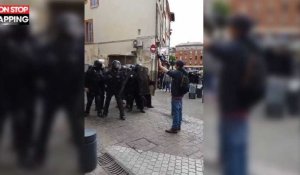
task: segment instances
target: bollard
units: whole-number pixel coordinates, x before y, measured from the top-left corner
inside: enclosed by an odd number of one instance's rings
[[[92,129],[85,129],[84,136],[84,137],[83,155],[82,168],[84,173],[87,173],[93,171],[97,166],[97,141],[96,130]]]
[[[196,93],[197,85],[195,84],[190,83],[189,88],[189,99],[196,99]]]
[[[300,113],[300,108],[299,110],[300,104],[300,91],[290,91],[288,92],[287,93],[287,106],[289,114],[295,117],[298,117]]]

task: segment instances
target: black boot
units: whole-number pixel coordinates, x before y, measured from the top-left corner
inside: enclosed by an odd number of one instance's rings
[[[100,110],[97,112],[97,116],[101,118],[103,118],[103,114],[102,110]]]
[[[121,114],[120,117],[121,120],[125,120],[125,115],[123,114]]]
[[[168,130],[165,130],[165,132],[174,134],[178,133],[178,130],[174,128],[172,128]]]
[[[104,107],[103,113],[103,117],[107,117],[108,115],[108,109],[107,111]]]

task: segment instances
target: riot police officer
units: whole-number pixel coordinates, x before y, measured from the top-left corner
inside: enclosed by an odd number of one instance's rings
[[[103,114],[105,118],[108,114],[108,111],[110,103],[112,96],[116,96],[115,97],[120,113],[120,118],[121,120],[125,120],[125,117],[122,99],[121,96],[121,90],[123,86],[123,83],[125,79],[124,74],[120,71],[121,67],[121,63],[119,61],[115,60],[112,62],[112,66],[110,70],[106,73],[105,78],[105,83],[107,87],[106,93],[106,97],[104,110]]]
[[[52,15],[51,14],[54,28],[45,33],[52,37],[42,46],[42,49],[38,49],[39,71],[38,71],[41,81],[43,82],[40,88],[42,100],[44,104],[43,115],[41,115],[41,120],[35,136],[35,140],[33,152],[31,154],[37,167],[45,162],[47,157],[48,145],[51,134],[51,130],[57,116],[57,111],[64,110],[71,133],[71,138],[76,150],[79,162],[82,158],[82,125],[82,116],[83,110],[82,106],[83,98],[82,94],[83,92],[82,84],[84,84],[83,68],[82,63],[84,53],[83,52],[84,50],[82,45],[84,38],[83,32],[81,30],[81,20],[80,15],[71,11],[62,12],[56,15]],[[56,9],[50,8],[50,14],[55,13]]]
[[[0,135],[6,120],[10,117],[12,129],[12,142],[19,166],[26,167],[30,166],[30,156],[31,146],[34,141],[33,133],[34,131],[34,122],[35,118],[34,111],[34,106],[36,98],[36,85],[35,80],[37,73],[35,64],[36,64],[35,46],[33,43],[34,39],[30,32],[30,28],[27,26],[21,26],[17,28],[6,26],[1,26],[0,36],[1,38],[0,50],[2,54],[0,61],[1,68],[0,72],[1,76],[0,78],[1,82],[0,89]]]
[[[130,71],[128,73],[126,80],[124,84],[124,93],[126,97],[127,102],[128,112],[131,112],[132,110],[134,101],[136,102],[137,106],[141,113],[145,113],[144,109],[144,105],[142,96],[139,93],[140,86],[139,85],[137,74],[135,67],[136,66],[132,66]]]
[[[124,77],[128,77],[127,76],[129,72],[129,68],[127,68],[124,64],[121,68],[121,71]]]
[[[149,107],[151,106],[149,98],[149,96],[151,100],[151,98],[149,86],[149,77],[147,72],[147,68],[142,66],[138,64],[136,65],[135,66],[135,71],[137,75],[138,87],[139,87],[138,92],[142,99],[142,101],[140,105],[145,105],[143,106]]]
[[[104,96],[105,86],[104,81],[103,66],[101,61],[99,60],[95,60],[94,63],[93,67],[92,67],[86,72],[85,79],[85,86],[87,93],[87,101],[85,113],[87,115],[89,114],[92,103],[95,98],[95,100],[96,108],[98,117],[103,117],[103,111]]]

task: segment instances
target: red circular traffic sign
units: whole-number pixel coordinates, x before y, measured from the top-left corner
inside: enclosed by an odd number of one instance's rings
[[[156,51],[156,45],[152,44],[150,47],[150,49],[151,53],[155,53]]]

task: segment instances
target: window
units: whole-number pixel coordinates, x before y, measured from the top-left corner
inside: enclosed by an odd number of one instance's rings
[[[195,56],[195,60],[197,60],[197,56]]]
[[[91,8],[95,8],[99,6],[99,0],[90,0],[90,6]]]
[[[88,43],[92,43],[94,41],[93,36],[93,20],[91,19],[89,20],[85,20],[85,42]]]

